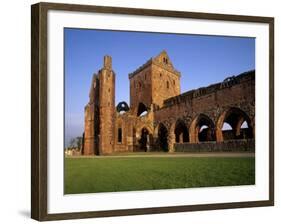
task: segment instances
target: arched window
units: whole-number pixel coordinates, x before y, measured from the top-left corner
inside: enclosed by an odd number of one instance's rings
[[[122,128],[118,128],[118,143],[122,143]]]
[[[139,103],[138,107],[137,116],[143,116],[147,114],[148,113],[148,109],[147,108],[143,103]]]
[[[169,82],[168,81],[166,82],[167,88],[168,90],[169,88]]]

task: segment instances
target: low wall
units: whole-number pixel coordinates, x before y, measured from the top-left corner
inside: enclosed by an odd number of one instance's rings
[[[175,152],[217,152],[221,151],[226,152],[226,151],[233,152],[241,152],[245,151],[250,152],[255,152],[255,140],[253,139],[240,139],[238,140],[229,140],[222,142],[211,142],[191,143],[176,143],[175,146]]]

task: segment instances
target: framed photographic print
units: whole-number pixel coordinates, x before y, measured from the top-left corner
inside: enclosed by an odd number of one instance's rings
[[[130,215],[265,206],[272,206],[274,202],[274,18],[175,11],[47,3],[32,4],[32,47],[31,51],[32,63],[32,200],[31,217],[39,221],[50,220]]]

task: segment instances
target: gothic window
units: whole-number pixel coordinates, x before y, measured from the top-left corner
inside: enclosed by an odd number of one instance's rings
[[[108,90],[109,94],[110,92],[110,87]]]
[[[169,88],[169,82],[168,81],[166,82],[167,88],[168,90]]]
[[[118,143],[122,143],[122,128],[118,128]]]
[[[162,73],[160,73],[160,77],[162,77]]]
[[[175,80],[173,80],[173,84],[175,85]]]

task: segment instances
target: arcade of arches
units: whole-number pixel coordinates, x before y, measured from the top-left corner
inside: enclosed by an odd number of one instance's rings
[[[201,114],[195,117],[191,122],[187,123],[180,119],[177,120],[174,125],[170,125],[171,130],[162,123],[160,123],[156,129],[156,133],[155,138],[157,138],[156,143],[160,149],[163,149],[163,151],[173,151],[173,146],[176,142],[176,144],[208,142],[221,142],[230,140],[243,139],[251,139],[254,137],[254,133],[253,122],[246,113],[241,110],[237,108],[230,108],[230,109],[222,113],[216,123],[209,117],[207,115]],[[225,123],[229,124],[230,128],[225,128],[224,125]],[[169,145],[171,147],[168,149]]]

